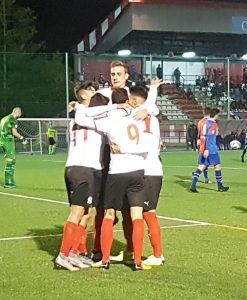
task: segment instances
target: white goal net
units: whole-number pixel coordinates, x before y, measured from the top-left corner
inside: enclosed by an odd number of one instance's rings
[[[25,145],[18,141],[16,143],[16,149],[17,153],[38,154],[48,154],[48,149],[49,143],[48,145],[47,131],[50,125],[57,130],[56,147],[56,152],[63,152],[67,151],[68,145],[68,129],[69,119],[54,119],[44,118],[38,119],[32,118],[34,119],[28,118],[19,118],[18,121],[18,132],[24,136],[28,143]]]

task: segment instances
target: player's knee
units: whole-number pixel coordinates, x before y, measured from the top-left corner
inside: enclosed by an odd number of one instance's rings
[[[204,171],[206,167],[207,166],[201,165],[199,165],[198,168],[200,171]]]
[[[143,219],[143,208],[141,207],[131,207],[130,211],[131,213],[131,217],[132,221],[136,220],[137,219]]]
[[[83,216],[84,212],[84,208],[79,206],[72,205],[71,210],[71,212],[69,216],[68,221],[70,221],[74,223],[79,223],[81,220]]]
[[[15,164],[15,159],[11,158],[5,158],[5,160],[8,164],[9,163]]]
[[[214,167],[216,171],[220,171],[221,169],[221,165],[219,164],[217,165],[214,166]]]
[[[88,222],[90,218],[90,214],[91,210],[89,209],[85,209],[84,214],[82,217],[82,220],[86,225],[87,223]]]
[[[90,216],[89,215],[85,215],[81,218],[80,223],[80,225],[84,227],[86,227],[90,218]]]
[[[114,220],[115,218],[115,210],[113,209],[107,209],[105,213],[105,218],[111,219]]]

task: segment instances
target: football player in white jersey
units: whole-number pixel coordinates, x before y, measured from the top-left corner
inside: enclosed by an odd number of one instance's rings
[[[88,267],[93,262],[85,256],[86,252],[86,228],[89,215],[89,209],[94,206],[97,206],[98,196],[99,189],[101,185],[102,155],[101,149],[103,138],[102,134],[91,129],[77,125],[74,120],[71,120],[69,128],[69,151],[65,171],[65,180],[69,201],[71,208],[70,214],[64,226],[63,238],[60,252],[55,262],[56,266],[64,268],[73,271]],[[101,95],[95,93],[95,89],[92,82],[85,82],[77,89],[77,99],[83,104],[79,104],[92,115],[102,112],[107,111],[112,107],[116,109],[116,106],[106,106],[109,100]],[[101,99],[96,100],[99,106],[99,100],[101,100],[100,105],[105,105],[105,107],[93,108],[87,108],[90,102],[101,96]],[[80,256],[77,254],[81,251],[84,255]]]
[[[161,229],[157,218],[156,209],[159,198],[160,191],[162,186],[163,172],[162,164],[159,156],[161,143],[160,140],[160,128],[158,118],[151,116],[145,119],[146,127],[146,132],[151,133],[153,137],[153,142],[150,146],[147,156],[145,159],[144,172],[144,188],[141,197],[143,201],[144,206],[144,210],[143,215],[148,227],[150,241],[153,248],[153,255],[149,256],[144,262],[145,265],[155,266],[164,264],[164,257],[162,252]],[[121,254],[115,258],[122,261],[123,257]],[[113,90],[112,98],[115,98],[114,92]],[[115,99],[113,99],[113,103],[115,103]],[[142,103],[138,103],[141,105]]]
[[[115,211],[122,209],[124,202],[127,197],[130,208],[133,225],[133,242],[135,265],[135,270],[149,269],[149,267],[142,264],[141,258],[143,249],[144,226],[143,219],[143,204],[139,195],[143,188],[144,164],[144,159],[145,155],[148,151],[153,135],[145,133],[146,126],[144,121],[136,121],[134,118],[135,110],[127,110],[110,111],[107,115],[94,119],[85,118],[83,108],[79,105],[76,112],[75,119],[76,123],[82,126],[86,126],[107,133],[109,140],[112,145],[118,145],[121,150],[121,154],[117,153],[111,153],[110,169],[106,185],[105,202],[104,204],[106,211],[101,231],[101,244],[103,255],[103,260],[94,266],[109,269],[110,253],[113,237],[113,223],[115,216]],[[140,98],[143,103],[147,97],[146,91],[138,86],[130,88],[129,104],[135,107]]]
[[[93,261],[100,261],[102,258],[100,239],[101,231],[101,226],[103,221],[104,215],[103,200],[104,202],[104,184],[106,180],[109,168],[110,154],[110,150],[107,138],[104,138],[105,143],[102,150],[103,160],[104,167],[102,171],[102,185],[100,195],[100,200],[96,209],[96,215],[94,219],[94,235],[93,244],[92,257]],[[132,224],[129,212],[126,212],[123,218],[123,226],[125,235],[127,242],[127,250],[133,252],[132,235]],[[80,101],[81,95],[80,97],[81,90],[88,89],[90,90],[92,86],[96,91],[96,87],[93,82],[87,82],[82,83],[75,85],[75,95],[79,103],[82,101]],[[72,101],[69,106],[70,110],[70,117],[74,119],[75,113],[75,108],[78,102]],[[85,248],[86,240],[83,238],[84,242],[80,246],[80,252],[85,254],[86,250],[86,246]],[[84,215],[82,220],[84,224],[87,222],[87,217]],[[89,114],[87,108],[87,115],[91,116],[95,115],[94,109],[92,115]],[[94,97],[102,94],[96,93]],[[116,218],[114,224],[119,220]],[[84,236],[87,237],[87,235]],[[84,257],[87,258],[87,256]]]
[[[153,255],[149,256],[144,262],[145,265],[155,266],[164,264],[164,258],[162,250],[162,242],[161,229],[158,221],[157,216],[156,210],[157,206],[162,185],[163,175],[163,170],[161,161],[160,156],[160,149],[161,145],[160,136],[160,129],[159,122],[157,118],[152,115],[149,119],[149,126],[147,126],[153,135],[153,143],[151,146],[147,156],[145,160],[144,177],[144,188],[143,192],[144,210],[143,216],[148,228],[150,242],[153,249]]]
[[[125,88],[129,95],[129,88],[125,85],[129,77],[128,68],[126,64],[121,61],[113,61],[110,67],[110,71],[111,81],[112,87],[102,89],[97,91],[112,100],[112,93],[115,88]],[[156,105],[155,105],[157,97],[157,90],[160,85],[164,83],[162,80],[156,79],[152,79],[151,84],[147,98],[144,105],[139,107],[136,113],[136,118],[142,120],[146,118],[149,113],[153,115],[158,115],[159,111]],[[126,252],[127,256],[132,256],[133,249],[132,236],[132,224],[130,214],[128,210],[123,210],[122,213],[123,220],[122,222],[124,231],[124,235],[127,242],[126,248]],[[100,248],[100,236],[101,226],[103,219],[104,215],[104,211],[101,209],[97,209],[97,213],[95,219],[95,231],[94,248],[93,253],[94,251],[93,259],[97,260],[96,257],[101,257],[101,253]]]
[[[88,129],[80,127],[72,120],[69,126],[69,151],[65,171],[65,180],[69,202],[71,207],[70,214],[64,226],[62,243],[59,254],[55,261],[56,266],[64,268],[74,272],[80,268],[88,267],[80,259],[77,254],[81,238],[86,235],[85,228],[81,223],[84,215],[84,223],[86,223],[86,218],[89,208],[92,204],[93,196],[92,187],[94,184],[94,171],[92,167],[87,164],[87,157],[82,155],[84,148],[88,149],[89,144],[92,139],[88,139]],[[94,95],[96,90],[92,82],[86,82],[76,89],[76,96],[81,105],[86,107],[89,105],[91,97]],[[91,130],[92,135],[93,135],[100,147],[102,139],[101,135]],[[95,155],[93,162],[95,169],[100,169],[99,155]]]

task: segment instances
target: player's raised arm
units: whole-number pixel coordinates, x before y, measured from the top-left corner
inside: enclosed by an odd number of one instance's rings
[[[121,103],[119,104],[104,105],[100,106],[92,107],[87,107],[85,110],[85,115],[88,117],[97,117],[101,115],[103,115],[108,112],[116,109],[129,108],[131,108],[129,104],[127,103]]]
[[[147,116],[148,115],[152,115],[156,116],[159,114],[159,110],[156,104],[156,102],[158,94],[158,88],[160,85],[166,83],[162,80],[157,78],[155,78],[151,80],[150,90],[149,88],[148,96],[143,106],[141,106],[139,111],[138,111],[136,115],[136,119],[144,120]]]
[[[81,105],[78,105],[76,109],[75,119],[75,123],[81,126],[87,127],[92,129],[96,129],[96,130],[101,132],[108,133],[110,129],[114,123],[114,117],[113,119],[109,117],[105,112],[105,114],[101,114],[97,116],[93,117],[87,117],[85,112],[86,110],[86,108]]]
[[[92,107],[87,107],[85,110],[85,115],[88,117],[93,117],[103,114],[112,110],[117,109],[117,104],[113,104],[111,105],[107,105]]]
[[[156,78],[155,78],[151,80],[151,84],[149,88],[148,96],[145,102],[145,104],[146,106],[155,104],[157,99],[158,94],[158,90],[159,86],[165,83],[163,80]]]
[[[157,86],[155,85],[151,85],[150,88],[147,99],[146,100],[144,104],[139,107],[136,113],[135,118],[137,120],[144,120],[148,115],[152,115],[156,116],[159,114],[159,110],[156,104],[157,94]]]
[[[159,110],[157,106],[154,104],[152,104],[147,106],[143,105],[138,108],[140,109],[136,111],[135,119],[138,120],[144,120],[147,116],[151,115],[156,116],[159,114]]]

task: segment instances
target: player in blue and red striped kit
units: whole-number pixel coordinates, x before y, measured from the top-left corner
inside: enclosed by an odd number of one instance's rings
[[[200,146],[200,153],[198,161],[199,165],[197,170],[194,173],[192,184],[190,190],[193,192],[197,193],[198,191],[196,187],[200,175],[204,169],[211,165],[213,165],[215,169],[215,176],[217,181],[218,187],[218,192],[225,192],[229,190],[229,187],[225,187],[222,181],[221,162],[218,149],[216,142],[216,137],[218,134],[218,125],[216,122],[220,112],[219,109],[212,109],[210,113],[210,117],[204,125],[203,128],[203,133],[204,139],[202,139],[202,143]]]
[[[247,149],[247,132],[246,130],[245,137],[245,146],[243,152],[241,156],[241,160],[244,164],[244,157],[246,153]]]

